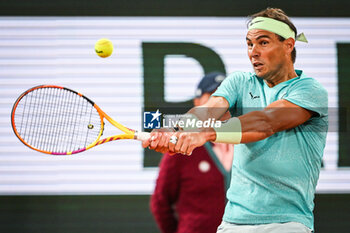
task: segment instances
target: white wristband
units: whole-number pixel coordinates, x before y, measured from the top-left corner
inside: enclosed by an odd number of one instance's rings
[[[241,124],[240,120],[236,117],[232,117],[234,118],[230,118],[227,122],[221,124],[221,127],[213,127],[216,132],[216,140],[213,142],[224,143],[235,144],[239,144],[241,141],[242,135]]]

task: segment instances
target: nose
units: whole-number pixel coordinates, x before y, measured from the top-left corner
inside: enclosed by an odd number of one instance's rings
[[[252,47],[250,49],[249,53],[250,57],[258,57],[260,56],[260,52],[257,46],[256,45],[252,45]]]

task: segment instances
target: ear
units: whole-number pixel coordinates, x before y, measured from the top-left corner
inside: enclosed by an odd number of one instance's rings
[[[200,98],[194,98],[193,101],[194,106],[198,106],[200,103]]]
[[[284,43],[285,48],[287,53],[289,54],[293,51],[295,44],[295,40],[293,38],[289,38],[283,41]]]

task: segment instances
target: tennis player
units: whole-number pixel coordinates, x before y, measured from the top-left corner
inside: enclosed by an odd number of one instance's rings
[[[219,119],[228,108],[240,116],[229,119],[219,127],[200,128],[198,133],[185,127],[177,132],[163,134],[156,131],[152,132],[152,139],[143,142],[143,146],[159,151],[178,152],[191,155],[193,149],[209,141],[237,144],[235,148],[235,156],[232,169],[231,184],[227,194],[228,202],[226,206],[222,224],[217,228],[219,233],[277,232],[290,233],[312,232],[314,227],[313,202],[316,185],[318,181],[328,126],[328,98],[326,90],[315,79],[308,76],[304,71],[293,69],[296,56],[295,41],[306,41],[305,35],[297,35],[297,29],[282,10],[269,8],[251,16],[246,37],[248,56],[255,72],[234,72],[227,77],[205,105],[190,110],[188,114],[199,121],[211,118]]]

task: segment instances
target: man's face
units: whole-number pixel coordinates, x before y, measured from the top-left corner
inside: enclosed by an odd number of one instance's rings
[[[248,56],[253,66],[255,72],[257,76],[267,80],[273,79],[278,74],[283,71],[282,67],[292,60],[288,59],[291,55],[287,53],[289,50],[286,45],[285,41],[281,42],[276,34],[265,30],[255,29],[249,31],[248,31],[246,39],[247,41],[248,52]]]

